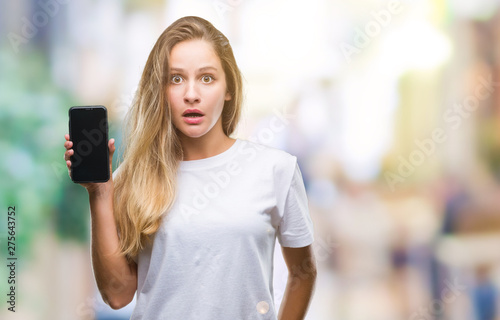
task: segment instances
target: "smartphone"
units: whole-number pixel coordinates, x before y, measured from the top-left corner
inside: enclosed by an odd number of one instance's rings
[[[71,175],[72,181],[76,183],[99,182],[105,182],[109,180],[110,176],[108,141],[108,132],[107,109],[100,104],[95,106],[74,106],[69,109],[69,133],[70,139],[73,143],[73,147],[74,153],[71,157]]]

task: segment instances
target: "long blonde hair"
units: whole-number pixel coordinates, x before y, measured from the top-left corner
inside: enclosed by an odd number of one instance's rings
[[[179,164],[183,156],[182,147],[173,122],[166,89],[170,81],[169,68],[169,55],[173,47],[180,42],[193,39],[202,39],[211,43],[220,60],[226,77],[227,89],[231,96],[231,100],[225,102],[221,116],[224,134],[228,136],[232,134],[238,123],[241,111],[242,97],[242,78],[234,57],[232,49],[227,38],[209,22],[200,17],[182,17],[170,25],[159,37],[148,58],[134,99],[126,117],[123,160],[114,179],[114,214],[120,240],[120,253],[131,259],[144,247],[160,226],[162,218],[172,206],[176,195],[176,176]]]

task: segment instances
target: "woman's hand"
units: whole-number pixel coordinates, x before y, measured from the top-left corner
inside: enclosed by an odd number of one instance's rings
[[[109,154],[110,178],[107,182],[95,183],[78,183],[86,188],[89,193],[94,192],[98,192],[102,191],[109,190],[110,185],[112,185],[112,161],[113,155],[115,150],[114,139],[110,139],[108,142]],[[74,153],[73,146],[73,142],[68,139],[70,139],[69,134],[65,134],[65,140],[64,147],[66,148],[66,152],[64,153],[64,157],[68,169],[68,173],[71,179],[71,162],[70,158]]]

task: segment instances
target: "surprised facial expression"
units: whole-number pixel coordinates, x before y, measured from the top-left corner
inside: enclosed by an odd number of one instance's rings
[[[220,119],[225,101],[230,100],[231,96],[227,91],[225,76],[220,60],[210,43],[204,40],[198,39],[179,42],[173,47],[170,54],[170,82],[167,88],[167,94],[172,113],[172,122],[181,135],[192,138],[200,138],[212,130],[222,130],[222,125]]]

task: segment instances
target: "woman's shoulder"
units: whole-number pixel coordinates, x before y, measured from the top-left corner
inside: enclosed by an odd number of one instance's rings
[[[245,160],[250,162],[254,162],[261,166],[270,166],[278,169],[281,168],[285,168],[285,169],[296,166],[297,157],[281,149],[267,145],[254,141],[242,139],[239,139],[240,141],[237,151],[240,157]]]

